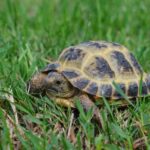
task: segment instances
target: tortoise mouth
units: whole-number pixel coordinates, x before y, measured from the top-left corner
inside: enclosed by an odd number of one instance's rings
[[[64,92],[57,90],[59,89],[54,88],[50,88],[46,90],[46,95],[47,93],[48,97],[54,97],[65,98],[69,98],[73,96],[75,92],[74,88],[73,90],[69,90]]]
[[[59,92],[58,89],[54,88],[55,87],[51,87],[46,90],[49,92],[54,93],[58,93]]]

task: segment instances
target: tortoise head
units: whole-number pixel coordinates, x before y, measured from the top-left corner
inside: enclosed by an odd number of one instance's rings
[[[28,89],[29,93],[35,96],[39,96],[40,95],[45,96],[46,93],[49,97],[55,98],[53,97],[67,98],[72,96],[74,92],[73,93],[74,89],[73,87],[70,83],[62,74],[60,70],[60,64],[56,62],[57,63],[52,63],[47,66],[44,70],[34,75],[31,79],[28,84]]]
[[[47,76],[47,74],[45,73],[39,72],[34,75],[33,76],[27,83],[27,90],[31,95],[39,97],[40,96],[45,96],[46,93],[45,88],[45,83],[44,82]]]

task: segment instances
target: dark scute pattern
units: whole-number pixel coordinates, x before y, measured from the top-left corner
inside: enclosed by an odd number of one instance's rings
[[[83,52],[81,49],[75,48],[71,48],[69,49],[63,54],[62,58],[66,59],[64,60],[70,60],[68,61],[73,60],[77,60],[81,58],[86,54],[84,53]]]
[[[97,91],[98,91],[98,87],[96,83],[92,82],[91,85],[90,83],[86,91],[90,94],[95,95],[96,95]]]
[[[126,87],[124,83],[119,83],[117,84],[119,88],[120,89],[121,89],[123,93],[126,93]],[[115,91],[114,96],[120,98],[123,96],[117,91]]]
[[[79,76],[79,74],[78,74],[74,71],[62,71],[62,73],[65,77],[70,79],[75,78]]]
[[[146,80],[147,87],[149,90],[150,93],[150,75],[149,75]]]
[[[107,45],[94,42],[95,43],[90,44],[90,46],[93,46],[97,48],[107,48]]]
[[[148,94],[147,89],[146,83],[144,81],[142,84],[142,95],[147,95]]]
[[[129,85],[128,92],[128,96],[134,97],[138,96],[138,87],[137,83],[130,83]]]
[[[132,53],[130,53],[130,57],[134,67],[138,70],[138,73],[142,74],[143,72],[143,71],[140,65],[137,61]]]
[[[82,89],[86,87],[90,81],[89,80],[84,78],[80,78],[80,79],[74,81],[73,84],[74,86],[82,90]]]
[[[57,70],[57,67],[58,69],[60,65],[58,63],[54,63],[52,64],[48,64],[47,67],[41,72],[46,72],[50,71]]]
[[[92,42],[85,42],[80,44],[87,45],[93,47],[100,48],[98,49],[103,48],[107,48],[107,45],[102,43],[94,42],[90,41]]]
[[[117,65],[120,73],[121,71],[121,73],[128,72],[133,72],[133,70],[131,66],[128,61],[127,61],[122,53],[117,51],[113,51],[112,53],[112,57],[116,59],[117,61]]]
[[[110,76],[108,77],[113,78],[115,75],[113,71],[111,69],[109,65],[105,59],[101,57],[95,57],[96,61],[96,68],[92,70],[92,72],[90,73],[94,74],[92,75],[100,78],[103,78],[105,76]]]
[[[100,91],[100,96],[107,97],[111,97],[112,95],[112,86],[108,84],[104,84],[100,86],[100,90],[99,93]]]

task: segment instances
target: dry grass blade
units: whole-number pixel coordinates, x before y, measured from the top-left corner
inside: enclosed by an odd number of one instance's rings
[[[133,149],[135,150],[139,150],[137,149],[141,150],[145,150],[146,148],[146,137],[141,137],[143,138],[139,138],[133,142]]]
[[[11,106],[14,114],[15,120],[15,124],[20,134],[23,135],[24,134],[22,129],[20,128],[19,123],[18,115],[16,107],[14,104],[15,101],[13,96],[10,94],[5,94],[5,96],[10,103]],[[11,91],[11,93],[12,93],[12,92]]]
[[[10,94],[5,94],[5,96],[10,103],[11,106],[15,117],[16,125],[20,124],[19,123],[18,116],[16,108],[14,104],[15,100],[14,102],[14,97]],[[11,91],[11,93],[12,93],[12,92]]]
[[[64,130],[61,124],[57,122],[54,127],[54,132],[57,133],[62,133]]]
[[[76,141],[76,137],[74,132],[74,128],[72,127],[74,116],[74,114],[72,113],[70,118],[70,122],[68,130],[67,137],[72,143],[75,143]]]
[[[7,115],[9,114],[3,109],[2,110],[6,119],[6,122],[7,126],[9,129],[10,139],[11,137],[14,147],[15,150],[16,150],[20,149],[21,145],[21,144],[17,137],[16,133],[16,129],[19,131],[20,135],[24,136],[23,132],[24,134],[23,130],[20,130],[22,129],[17,126],[16,125],[14,121],[10,116],[11,115]]]
[[[70,133],[73,121],[74,116],[73,112],[71,115],[69,127],[67,137],[67,139],[70,135]]]

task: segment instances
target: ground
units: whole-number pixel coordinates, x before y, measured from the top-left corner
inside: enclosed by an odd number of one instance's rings
[[[36,0],[32,1],[28,0],[1,0],[0,3],[0,119],[0,149],[34,149],[38,150],[47,149],[45,150],[54,149],[108,149],[146,149],[150,148],[150,97],[139,98],[134,102],[125,108],[121,109],[115,104],[111,105],[104,99],[102,100],[104,103],[101,109],[103,127],[99,128],[95,123],[91,123],[90,120],[92,115],[91,111],[85,114],[79,104],[77,106],[80,111],[79,117],[74,116],[71,109],[67,109],[57,105],[46,97],[42,98],[34,98],[27,93],[26,87],[26,83],[35,72],[40,69],[53,60],[56,60],[59,54],[65,47],[82,42],[92,40],[103,40],[116,42],[124,45],[129,48],[138,60],[146,72],[150,72],[150,32],[149,28],[150,20],[150,0],[145,0],[141,1],[137,0],[124,0],[126,1],[116,0],[109,1],[103,0],[87,0],[83,1],[79,0],[74,1],[64,0]]]

